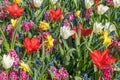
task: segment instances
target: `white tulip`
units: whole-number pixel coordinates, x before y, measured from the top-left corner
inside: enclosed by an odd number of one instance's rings
[[[63,39],[67,39],[74,34],[75,34],[75,31],[74,30],[70,30],[70,27],[68,26],[64,26],[60,28],[60,35],[61,35]]]
[[[52,4],[54,4],[59,0],[50,0]]]
[[[105,31],[111,32],[116,30],[115,25],[109,22],[106,22],[104,28]]]
[[[89,9],[94,3],[94,1],[92,0],[85,0],[85,5],[86,9]]]
[[[97,11],[99,15],[101,15],[105,13],[109,8],[110,7],[105,6],[102,4],[101,3],[98,7],[98,10]]]
[[[116,8],[120,7],[120,0],[113,0],[114,7]]]
[[[104,27],[102,24],[102,23],[95,22],[93,26],[93,32],[98,34],[102,32],[102,30]]]
[[[40,7],[43,1],[44,0],[33,0],[34,6],[38,8]]]
[[[13,58],[9,55],[5,55],[4,53],[3,58],[2,62],[1,62],[4,68],[6,69],[10,68],[13,64],[14,60],[14,58]]]

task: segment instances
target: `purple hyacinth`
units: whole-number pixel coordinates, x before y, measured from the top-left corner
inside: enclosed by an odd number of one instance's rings
[[[31,28],[35,25],[34,24],[30,19],[30,22],[24,22],[22,25],[23,30],[25,31],[29,31],[31,29],[33,29]]]
[[[13,67],[18,65],[19,63],[19,58],[15,50],[13,49],[12,49],[8,51],[8,53],[12,58],[13,56],[14,60]]]
[[[7,75],[4,71],[0,71],[1,72],[0,75],[0,80],[6,80],[7,79]]]
[[[20,80],[29,80],[30,77],[28,73],[27,73],[22,70],[20,70]]]
[[[89,9],[84,11],[84,18],[86,19],[90,17],[92,13],[92,7],[90,8]]]
[[[18,73],[15,71],[10,71],[9,75],[9,79],[12,80],[18,80]]]

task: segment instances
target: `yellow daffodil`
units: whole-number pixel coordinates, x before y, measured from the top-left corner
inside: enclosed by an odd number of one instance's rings
[[[111,43],[112,38],[110,37],[107,31],[104,31],[102,36],[99,38],[104,40],[103,44],[106,46],[109,46]]]
[[[46,38],[46,43],[45,44],[48,48],[52,48],[54,45],[54,40],[51,35],[48,35]]]
[[[15,28],[18,22],[17,19],[11,19],[11,23],[13,28]]]
[[[49,28],[49,23],[41,21],[39,25],[39,28],[42,30],[48,30]]]
[[[29,65],[25,63],[22,61],[20,63],[20,68],[24,70],[22,71],[29,72],[30,70],[30,69]]]
[[[14,3],[20,4],[21,0],[14,0]]]
[[[75,16],[78,17],[80,14],[80,10],[79,10],[75,12]]]

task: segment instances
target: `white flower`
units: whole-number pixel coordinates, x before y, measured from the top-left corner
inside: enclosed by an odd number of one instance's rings
[[[114,7],[116,8],[120,7],[120,0],[113,0]]]
[[[106,22],[104,28],[105,31],[111,32],[116,30],[115,25],[109,22]]]
[[[54,4],[59,0],[50,0],[52,4]]]
[[[102,23],[95,22],[93,26],[93,32],[98,34],[101,33],[104,26],[103,27]]]
[[[33,0],[34,6],[36,7],[40,7],[43,1],[44,0]]]
[[[68,26],[64,26],[60,28],[60,35],[61,35],[63,39],[67,39],[74,34],[75,34],[75,31],[74,30],[70,30],[70,27]]]
[[[105,13],[109,8],[110,7],[105,6],[102,4],[101,3],[98,7],[98,10],[97,11],[99,15],[101,15]]]
[[[94,1],[92,0],[85,0],[85,5],[86,9],[89,9],[94,3]]]
[[[1,62],[4,68],[6,69],[10,68],[13,64],[14,60],[14,58],[13,58],[9,55],[5,55],[4,53],[3,58],[2,62]]]

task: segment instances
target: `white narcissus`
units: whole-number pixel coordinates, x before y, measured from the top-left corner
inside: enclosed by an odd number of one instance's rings
[[[70,30],[70,27],[68,26],[64,26],[60,28],[60,35],[61,35],[63,39],[67,39],[74,34],[75,34],[75,31],[74,30]]]
[[[120,0],[113,0],[114,7],[116,8],[120,7]]]
[[[43,1],[44,0],[33,0],[34,6],[38,8],[40,7]]]
[[[106,22],[104,28],[105,31],[111,32],[116,30],[116,29],[115,25],[109,22]]]
[[[94,0],[85,0],[85,8],[88,9],[91,7],[92,7],[93,3],[94,5]]]
[[[98,7],[97,11],[99,15],[101,15],[105,13],[109,8],[110,7],[105,6],[102,4],[101,3]]]
[[[98,34],[102,32],[102,30],[104,27],[102,24],[102,23],[95,22],[93,26],[93,32]]]
[[[13,58],[9,55],[5,55],[4,53],[3,57],[2,62],[1,61],[3,68],[7,69],[10,68],[12,67],[10,66],[12,66],[14,62],[14,58]]]

